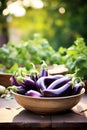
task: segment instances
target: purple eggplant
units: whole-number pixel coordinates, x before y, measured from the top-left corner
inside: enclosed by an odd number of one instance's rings
[[[61,97],[65,96],[69,96],[70,95],[72,90],[72,86],[71,83],[66,83],[66,84],[59,88],[55,89],[51,89],[47,90],[49,89],[43,90],[43,96],[46,97],[59,97],[63,96]]]
[[[17,93],[24,95],[25,95],[25,94],[27,91],[28,90],[24,87],[22,86],[18,86],[20,87],[17,87]]]
[[[38,80],[38,76],[36,75],[30,75],[30,79],[36,82]]]
[[[42,60],[41,70],[39,74],[39,79],[41,77],[48,76],[47,65],[44,60],[43,62]]]
[[[14,75],[13,74],[10,78],[11,85],[20,86],[26,87],[25,86],[23,83],[17,81],[17,77],[16,79]]]
[[[44,81],[45,77],[42,77],[38,79],[36,83],[36,84],[38,91],[42,91],[42,90],[46,89],[46,84],[45,86]]]
[[[55,75],[53,76],[49,76],[44,79],[44,83],[46,86],[46,88],[53,82],[56,80],[57,80],[64,77],[63,75]]]
[[[41,91],[47,88],[50,84],[56,80],[61,78],[65,76],[62,75],[57,75],[53,76],[45,76],[38,79],[36,83],[37,84],[37,88],[40,92]]]
[[[52,89],[56,89],[62,86],[67,83],[72,79],[68,77],[66,77],[65,76],[61,78],[56,80],[52,83],[49,85],[47,89],[49,90]]]
[[[30,90],[26,92],[25,95],[27,96],[38,97],[42,97],[42,94],[37,91],[33,90]]]
[[[27,89],[28,87],[30,91],[30,89],[37,90],[36,83],[37,82],[33,81],[30,77],[24,77],[23,81]]]
[[[23,82],[24,80],[24,84],[28,86],[28,85],[31,86],[35,86],[35,82],[29,77],[24,77]]]
[[[47,70],[43,69],[40,71],[39,78],[41,77],[48,76],[48,74]]]
[[[72,91],[72,95],[79,94],[83,87],[84,87],[82,83],[75,83],[75,84]]]

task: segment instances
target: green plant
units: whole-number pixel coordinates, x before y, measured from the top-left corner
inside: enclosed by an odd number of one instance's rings
[[[67,67],[69,71],[69,73],[73,73],[76,72],[78,76],[82,77],[83,78],[86,74],[87,76],[87,47],[85,42],[83,38],[78,38],[75,42],[74,40],[74,44],[67,49],[64,49],[63,47],[62,52],[59,50],[59,53],[60,51],[62,56],[63,62]],[[65,55],[62,55],[63,54]]]
[[[49,65],[54,63],[58,63],[58,61],[53,60],[54,56],[56,52],[55,51],[51,46],[47,40],[43,38],[38,35],[35,35],[33,39],[26,41],[21,42],[17,44],[18,43],[10,42],[2,47],[0,49],[0,66],[1,68],[5,67],[5,72],[12,72],[20,66],[27,67],[25,68],[29,70],[31,67],[31,63],[35,64],[36,65],[42,64],[41,63],[42,60],[47,61],[45,62]]]

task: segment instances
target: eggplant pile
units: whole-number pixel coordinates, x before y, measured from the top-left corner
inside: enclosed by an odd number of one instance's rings
[[[40,74],[28,75],[12,75],[10,79],[11,85],[9,88],[13,90],[15,92],[23,95],[35,97],[61,97],[68,96],[72,95],[79,94],[81,90],[84,86],[84,84],[81,79],[77,78],[79,77],[74,77],[70,75],[60,75],[62,74],[51,76],[49,75],[47,70],[46,69],[42,69],[39,73]]]

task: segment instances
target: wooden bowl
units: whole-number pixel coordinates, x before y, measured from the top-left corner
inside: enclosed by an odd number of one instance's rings
[[[4,73],[2,74],[0,74],[0,85],[2,85],[6,87],[10,86],[11,85],[10,81],[10,77],[13,75]]]
[[[85,91],[84,87],[81,92],[80,93],[80,94],[70,96],[62,97],[51,97],[47,98],[46,96],[46,98],[44,97],[38,98],[29,96],[25,96],[14,92],[12,92],[15,98],[18,103],[19,104],[26,109],[36,113],[43,114],[48,114],[55,113],[68,110],[75,106],[80,100]]]

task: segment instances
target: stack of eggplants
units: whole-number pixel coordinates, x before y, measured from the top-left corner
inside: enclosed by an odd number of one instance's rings
[[[68,96],[72,95],[79,94],[81,90],[84,86],[83,82],[80,80],[82,79],[78,80],[75,79],[79,79],[74,77],[73,77],[69,75],[62,75],[60,74],[52,76],[49,75],[47,70],[46,69],[42,69],[39,73],[37,76],[37,74],[35,75],[26,75],[24,76],[20,75],[22,76],[16,75],[12,75],[10,79],[11,85],[11,87],[10,88],[17,93],[28,96],[37,97],[61,97]],[[20,79],[22,80],[19,80]],[[73,80],[74,79],[76,80]]]

